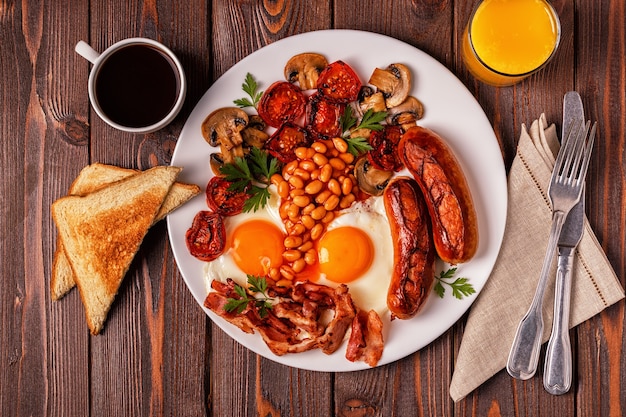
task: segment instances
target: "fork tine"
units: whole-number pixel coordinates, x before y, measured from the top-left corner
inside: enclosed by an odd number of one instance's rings
[[[582,122],[580,125],[571,129],[566,140],[562,140],[562,148],[558,153],[552,175],[552,181],[562,175],[567,175],[568,170],[567,167],[571,166],[571,158],[576,153],[576,149],[578,146],[579,133],[582,128],[583,124]]]
[[[572,140],[575,142],[571,151],[567,156],[566,164],[562,174],[564,177],[564,184],[571,185],[577,180],[580,169],[581,161],[583,157],[586,138],[589,130],[590,121],[585,124],[583,122],[578,130],[577,136]]]
[[[582,184],[585,180],[587,171],[591,157],[592,151],[594,144],[597,127],[597,122],[594,122],[593,126],[589,135],[589,137],[585,146],[584,152],[584,156],[582,161],[582,165],[579,172],[578,181]]]
[[[573,167],[579,168],[582,160],[583,160],[586,140],[589,132],[590,120],[585,125],[584,133],[580,135],[580,144],[578,151],[576,152],[576,156]],[[576,175],[579,171],[577,168],[572,174]]]

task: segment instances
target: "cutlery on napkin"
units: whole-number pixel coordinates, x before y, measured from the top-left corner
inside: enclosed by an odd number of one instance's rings
[[[546,249],[547,241],[543,238],[551,225],[552,212],[547,194],[552,169],[559,146],[555,125],[548,126],[544,113],[534,121],[529,130],[523,125],[516,156],[512,164],[508,180],[508,208],[506,228],[499,256],[488,280],[470,311],[455,366],[450,388],[450,395],[455,402],[460,400],[505,367],[509,351],[518,323],[525,313],[534,294]],[[609,306],[624,298],[624,291],[585,217],[584,233],[576,251],[573,273],[571,299],[570,328],[590,318]],[[545,303],[543,312],[546,323],[543,333],[542,343],[548,340],[552,323],[553,303]],[[554,279],[546,290],[545,299],[554,299]],[[551,276],[555,276],[556,264],[552,263]]]
[[[568,214],[558,241],[557,252],[558,252],[555,288],[554,310],[552,328],[546,351],[543,380],[545,389],[552,394],[557,395],[564,394],[570,389],[572,377],[572,363],[571,344],[569,336],[569,319],[573,265],[576,249],[582,237],[584,229],[585,203],[585,190],[583,189],[582,196],[580,200]],[[568,138],[573,128],[584,123],[584,109],[580,95],[573,90],[565,94],[563,108],[562,141]]]

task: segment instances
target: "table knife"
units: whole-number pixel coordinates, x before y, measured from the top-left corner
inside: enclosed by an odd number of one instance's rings
[[[572,358],[569,334],[569,320],[572,273],[575,250],[583,235],[584,215],[584,188],[583,195],[579,201],[568,214],[559,238],[557,247],[558,255],[555,290],[554,314],[551,335],[547,346],[543,379],[544,387],[549,393],[556,395],[564,394],[570,389],[572,377]],[[572,128],[584,124],[584,111],[581,99],[578,93],[574,91],[565,94],[563,108],[562,141],[566,140]]]

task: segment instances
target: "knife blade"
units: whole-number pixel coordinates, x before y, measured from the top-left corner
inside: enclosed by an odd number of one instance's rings
[[[579,201],[568,214],[559,237],[557,249],[558,255],[555,289],[554,315],[551,335],[547,347],[543,381],[545,390],[555,395],[565,394],[570,388],[572,376],[572,366],[571,345],[569,337],[569,320],[571,285],[573,262],[575,250],[583,235],[584,215],[584,188],[583,195]],[[566,140],[571,130],[584,123],[584,111],[582,101],[578,93],[574,91],[567,93],[564,97],[563,110],[562,141]]]

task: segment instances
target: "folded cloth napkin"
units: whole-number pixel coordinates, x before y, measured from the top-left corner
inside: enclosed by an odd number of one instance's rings
[[[559,145],[555,125],[548,126],[544,114],[533,122],[529,132],[523,124],[516,156],[512,164],[508,180],[508,213],[504,237],[499,255],[492,273],[470,311],[454,370],[449,394],[456,403],[505,367],[511,345],[519,322],[528,309],[535,292],[545,254],[551,222],[551,210],[547,190]],[[624,297],[624,291],[585,217],[584,235],[575,253],[571,300],[570,327],[578,325]],[[556,256],[551,271],[551,280],[546,290],[543,308],[544,326],[542,343],[548,340],[552,326]]]

